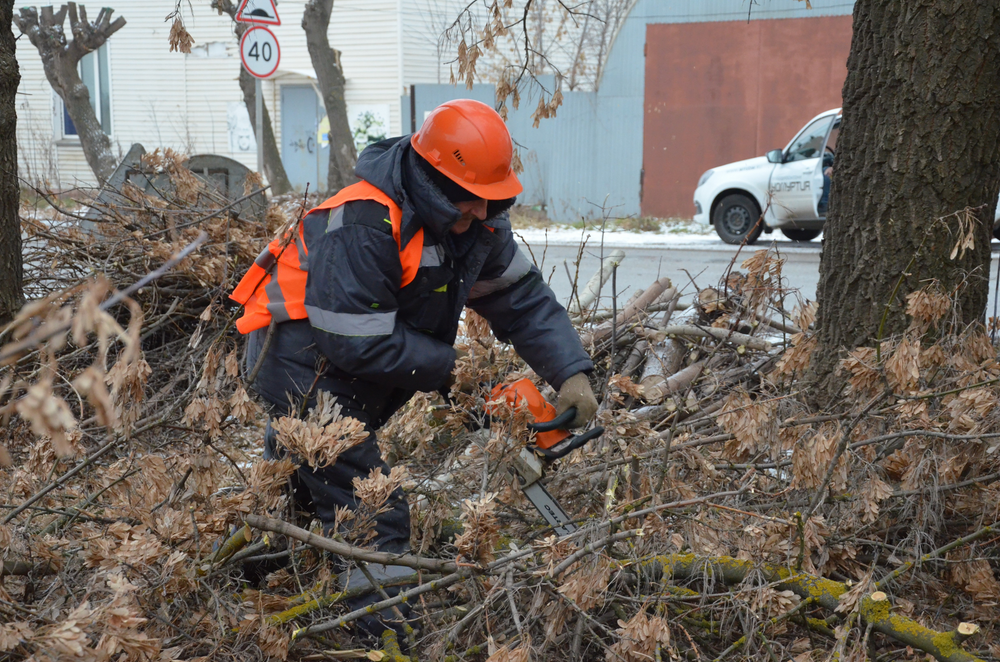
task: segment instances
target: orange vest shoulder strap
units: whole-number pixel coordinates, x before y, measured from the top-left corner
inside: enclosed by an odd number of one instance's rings
[[[391,214],[395,211],[401,215],[401,210],[391,198],[378,188],[366,181],[362,180],[354,184],[341,189],[338,193],[311,210],[309,214],[315,211],[332,209],[354,200],[372,200],[388,206]]]
[[[412,239],[405,247],[401,246],[402,209],[385,193],[367,181],[363,180],[345,188],[309,212],[332,209],[354,200],[371,200],[386,206],[389,210],[392,233],[399,249],[399,255],[403,271],[400,287],[404,287],[414,281],[419,265],[423,248],[423,228],[419,229]]]

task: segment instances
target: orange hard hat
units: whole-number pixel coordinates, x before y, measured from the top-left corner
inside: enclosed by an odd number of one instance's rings
[[[419,130],[411,136],[411,144],[417,153],[430,163],[436,170],[474,195],[487,200],[505,200],[518,195],[523,189],[512,168],[513,145],[509,132],[503,120],[495,110],[486,104],[468,99],[461,99],[443,103],[430,113]]]

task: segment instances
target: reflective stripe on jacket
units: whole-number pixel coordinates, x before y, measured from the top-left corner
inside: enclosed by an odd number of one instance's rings
[[[413,281],[420,266],[435,266],[441,263],[438,246],[424,247],[424,233],[422,227],[405,246],[401,246],[402,210],[390,197],[368,182],[362,181],[347,187],[312,210],[291,230],[274,239],[257,258],[229,297],[244,306],[244,313],[235,324],[241,335],[268,326],[273,318],[278,323],[309,318],[314,327],[332,331],[328,312],[304,304],[308,274],[308,249],[304,222],[314,220],[313,212],[330,210],[324,232],[330,232],[342,226],[343,206],[350,201],[371,200],[388,207],[393,237],[397,244],[402,271],[401,288]],[[350,335],[376,335],[380,333],[391,333],[394,320],[383,316],[359,315],[354,323],[347,319],[338,320],[338,327]]]
[[[365,194],[337,206],[348,197],[337,197],[308,214],[301,222],[303,247],[308,247],[303,317],[277,324],[253,387],[278,413],[289,410],[289,396],[309,402],[319,390],[350,399],[379,426],[416,391],[435,391],[445,384],[455,364],[454,342],[462,312],[467,305],[485,318],[499,341],[510,342],[525,361],[556,389],[571,375],[594,368],[567,315],[531,260],[518,248],[506,211],[512,201],[489,202],[486,221],[474,223],[467,232],[454,236],[449,227],[462,216],[413,161],[409,141],[398,139],[370,146],[359,160],[356,174],[371,185],[350,190]],[[250,337],[258,340],[262,343],[265,330],[259,327]],[[400,208],[401,223],[394,222]]]

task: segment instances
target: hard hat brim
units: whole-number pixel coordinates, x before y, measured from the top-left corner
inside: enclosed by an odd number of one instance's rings
[[[523,192],[523,187],[512,169],[503,181],[487,184],[472,184],[441,169],[436,170],[466,190],[482,199],[494,201],[505,200],[512,198]]]

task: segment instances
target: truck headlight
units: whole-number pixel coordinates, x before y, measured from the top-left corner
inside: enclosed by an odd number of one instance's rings
[[[710,179],[714,172],[714,170],[710,169],[703,174],[700,178],[698,182],[699,187],[703,185]]]

